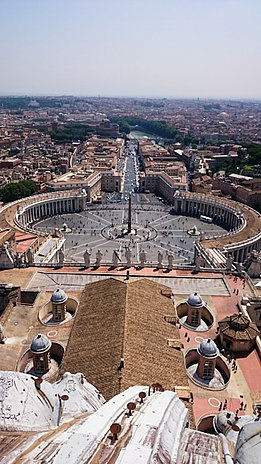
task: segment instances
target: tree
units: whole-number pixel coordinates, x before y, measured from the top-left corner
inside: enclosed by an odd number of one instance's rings
[[[35,182],[30,180],[25,180],[20,182],[7,184],[7,185],[3,187],[0,191],[0,199],[5,203],[17,200],[31,195],[36,192],[37,188],[37,186]]]
[[[120,120],[119,126],[120,132],[122,132],[126,134],[129,134],[130,132],[130,126],[128,122],[124,120],[122,120],[121,122]]]

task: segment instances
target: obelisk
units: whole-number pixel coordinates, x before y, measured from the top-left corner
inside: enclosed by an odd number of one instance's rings
[[[128,226],[127,233],[130,234],[131,232],[131,196],[129,196],[128,205]]]

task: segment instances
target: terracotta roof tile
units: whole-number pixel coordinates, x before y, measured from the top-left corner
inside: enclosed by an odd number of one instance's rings
[[[174,313],[173,303],[170,298],[164,294],[169,287],[144,279],[133,282],[124,282],[111,278],[86,285],[79,307],[71,333],[61,371],[83,372],[87,380],[96,386],[107,399],[132,385],[144,384],[161,383],[165,389],[173,389],[174,385],[183,386],[188,385],[182,352],[167,345],[167,339],[179,339],[179,334],[177,328],[164,320],[164,315]],[[119,372],[121,357],[124,357],[124,368]]]

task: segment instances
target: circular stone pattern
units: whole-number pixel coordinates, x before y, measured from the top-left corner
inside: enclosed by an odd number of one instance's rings
[[[197,218],[173,214],[173,207],[164,205],[151,194],[136,194],[132,200],[131,223],[131,232],[128,234],[128,206],[125,201],[113,204],[87,205],[86,210],[79,212],[62,214],[43,219],[34,224],[34,228],[40,232],[51,233],[56,229],[61,229],[65,223],[71,232],[65,232],[65,263],[83,264],[86,248],[91,252],[91,265],[95,264],[96,254],[98,250],[102,253],[101,264],[112,264],[113,251],[117,251],[122,264],[126,263],[125,254],[127,246],[131,253],[131,261],[134,266],[140,263],[140,252],[146,252],[146,265],[157,265],[160,251],[163,266],[168,266],[168,258],[170,254],[173,265],[187,265],[193,262],[194,256],[194,243],[197,238],[186,233],[195,225],[204,238],[222,235],[227,231],[213,223],[204,223]]]
[[[131,230],[132,231],[128,232],[128,225],[126,224],[121,225],[117,224],[116,225],[106,227],[103,229],[101,231],[102,236],[108,240],[117,241],[125,241],[133,243],[136,242],[140,242],[154,240],[157,236],[157,231],[151,227],[147,226],[143,226],[139,224],[132,224]]]

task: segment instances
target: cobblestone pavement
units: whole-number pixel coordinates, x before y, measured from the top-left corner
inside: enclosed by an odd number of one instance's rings
[[[141,251],[146,253],[146,264],[154,264],[158,263],[158,255],[162,253],[162,264],[166,266],[168,262],[168,254],[173,255],[173,264],[180,265],[192,263],[194,253],[194,242],[200,237],[187,234],[189,230],[196,226],[201,235],[205,237],[224,234],[224,229],[214,224],[205,223],[196,218],[180,216],[171,214],[171,207],[164,205],[152,195],[136,195],[133,200],[132,213],[132,230],[130,234],[126,233],[128,218],[128,205],[126,201],[114,204],[89,206],[87,210],[79,213],[61,215],[39,221],[34,227],[38,230],[51,232],[55,228],[68,231],[63,232],[66,239],[65,246],[65,263],[84,263],[83,255],[87,248],[91,253],[91,264],[94,264],[98,249],[102,254],[102,264],[108,264],[112,262],[113,251],[116,250],[122,264],[126,262],[125,254],[128,247],[130,251],[132,264],[138,265]]]

